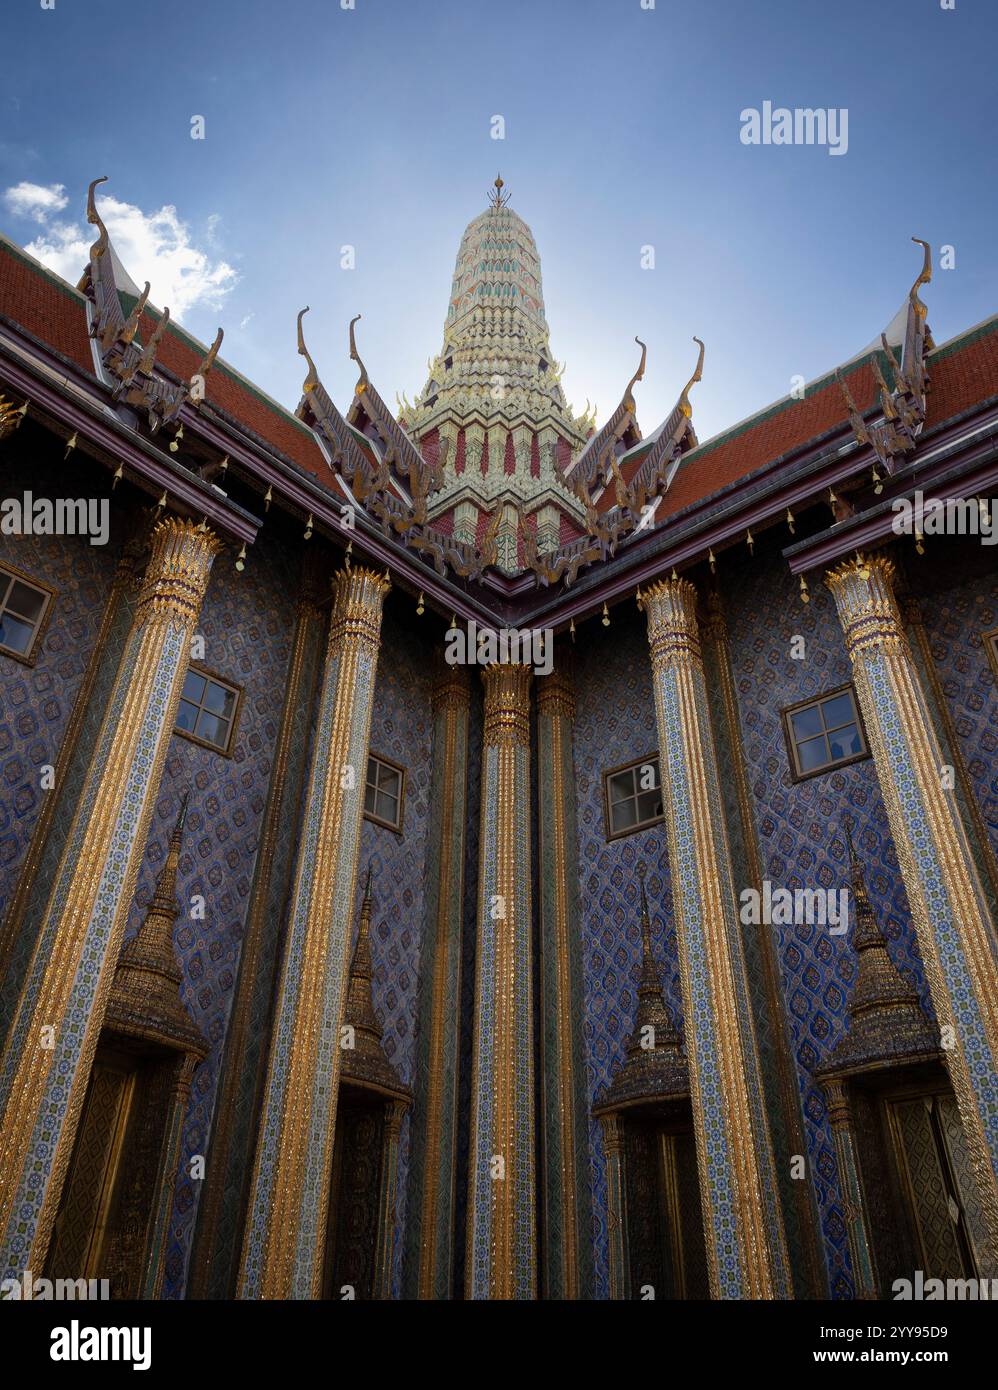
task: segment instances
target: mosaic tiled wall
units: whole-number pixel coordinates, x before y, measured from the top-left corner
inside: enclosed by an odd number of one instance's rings
[[[198,627],[205,640],[204,665],[244,691],[230,757],[204,748],[177,734],[172,738],[127,933],[136,931],[154,888],[183,791],[190,789],[190,804],[178,876],[178,900],[182,906],[173,937],[184,972],[182,994],[186,1006],[210,1044],[210,1052],[195,1074],[181,1144],[182,1162],[168,1237],[163,1297],[182,1298],[200,1185],[189,1177],[191,1155],[207,1153],[225,1029],[231,1006],[258,842],[281,711],[297,589],[297,562],[262,540],[242,575],[224,555],[214,569]],[[195,893],[205,899],[204,920],[194,919],[183,910]]]
[[[666,998],[677,1022],[681,1027],[681,1001],[675,935],[672,924],[668,855],[664,825],[607,843],[604,816],[602,778],[606,770],[657,752],[657,735],[645,619],[636,611],[619,604],[609,630],[594,621],[579,627],[575,651],[577,710],[574,737],[581,928],[583,939],[586,1071],[590,1104],[624,1062],[624,1046],[634,1024],[641,959],[640,918],[636,864],[642,859],[648,867],[646,885],[652,922],[653,944]],[[609,1298],[605,1156],[598,1124],[590,1122],[594,1234],[595,1297]]]
[[[124,536],[113,526],[107,546],[92,545],[83,537],[0,535],[0,564],[7,564],[57,591],[33,666],[0,653],[0,917],[13,891],[45,793],[40,788],[40,767],[56,762],[66,726],[98,632]],[[50,460],[51,440],[46,441],[45,456],[26,459],[6,445],[4,455],[4,495],[19,498],[27,488],[37,497],[64,496],[68,493],[57,462]],[[23,443],[30,439],[26,428]]]
[[[183,1136],[183,1158],[169,1238],[164,1298],[183,1297],[199,1188],[188,1176],[190,1155],[206,1152],[216,1094],[221,1048],[231,1003],[274,742],[280,717],[297,582],[296,562],[258,545],[252,566],[238,579],[222,567],[208,592],[201,627],[206,639],[205,665],[244,687],[242,711],[231,758],[225,758],[174,736],[136,903],[128,928],[135,930],[151,893],[180,795],[190,785],[192,794],[178,884],[179,901],[201,892],[207,904],[204,922],[178,921],[175,938],[184,968],[184,999],[211,1044],[211,1052],[195,1075]],[[428,683],[418,644],[388,611],[385,617],[372,723],[371,747],[407,767],[403,835],[363,822],[360,865],[372,865],[374,1001],[385,1030],[384,1048],[405,1082],[411,1082],[419,942],[423,918],[423,881],[432,732]],[[395,1283],[399,1281],[409,1122],[402,1131]],[[359,914],[362,880],[359,874],[355,917]]]
[[[372,866],[373,1003],[384,1028],[383,1049],[405,1085],[413,1085],[416,1059],[417,993],[420,948],[425,919],[424,894],[432,764],[433,719],[431,710],[429,664],[420,633],[411,631],[405,606],[410,602],[399,596],[397,611],[391,599],[386,609],[372,715],[371,750],[406,767],[403,833],[399,835],[365,819],[361,833],[360,869]],[[408,1183],[410,1116],[406,1114],[400,1136],[392,1297],[400,1298]],[[356,918],[363,894],[363,874],[358,874]]]
[[[998,749],[998,683],[984,648],[983,635],[998,628],[998,576],[991,574],[941,589],[921,605],[933,658],[953,719],[959,743],[975,795],[993,848],[998,852],[998,769],[995,762]]]
[[[725,595],[745,755],[764,875],[777,887],[847,887],[844,818],[850,818],[871,899],[896,964],[916,985],[931,1017],[931,1008],[893,844],[871,759],[794,784],[791,780],[780,712],[785,707],[846,683],[852,674],[830,593],[813,583],[809,605],[800,603],[797,586],[780,560],[758,554],[755,564],[743,568]],[[849,936],[831,936],[825,928],[808,925],[774,928],[784,996],[802,1099],[809,1164],[815,1187],[832,1295],[849,1298],[852,1289],[846,1233],[838,1189],[833,1145],[823,1095],[811,1076],[841,1037],[855,969]],[[805,637],[805,660],[791,658],[791,637]]]

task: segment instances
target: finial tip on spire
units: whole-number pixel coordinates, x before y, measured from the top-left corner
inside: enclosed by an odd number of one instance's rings
[[[497,210],[505,206],[509,200],[509,194],[504,195],[502,191],[505,185],[501,175],[497,174],[496,180],[494,182],[494,192],[490,192],[488,196],[488,200],[491,206]]]

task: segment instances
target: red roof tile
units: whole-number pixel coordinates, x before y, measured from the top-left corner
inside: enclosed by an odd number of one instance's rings
[[[0,238],[0,312],[91,375],[94,370],[83,296],[67,283],[54,275],[5,239]]]

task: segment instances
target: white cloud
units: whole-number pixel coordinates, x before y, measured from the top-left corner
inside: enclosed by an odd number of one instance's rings
[[[4,196],[5,205],[13,215],[30,218],[39,223],[45,223],[52,213],[61,211],[69,204],[64,185],[56,184],[45,186],[25,181],[6,189]]]
[[[111,196],[97,196],[97,206],[121,263],[140,287],[147,279],[151,285],[150,299],[159,307],[170,307],[172,316],[179,321],[193,308],[219,308],[239,279],[237,271],[224,260],[214,260],[192,243],[188,225],[180,219],[174,206],[168,204],[151,213]],[[96,232],[84,223],[63,222],[51,216],[68,205],[61,185],[42,186],[23,183],[7,190],[4,196],[8,209],[41,223],[44,228],[25,249],[64,278],[75,284],[85,267]]]

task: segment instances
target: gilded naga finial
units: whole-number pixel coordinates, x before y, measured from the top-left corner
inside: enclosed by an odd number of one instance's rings
[[[302,325],[303,316],[310,311],[310,306],[306,306],[298,313],[297,322],[298,353],[306,358],[308,366],[308,372],[302,388],[303,394],[307,395],[319,385],[319,377],[314,363],[309,353],[304,340]]]
[[[100,228],[100,236],[91,248],[90,254],[92,260],[100,257],[106,250],[109,243],[108,232],[96,209],[95,194],[95,189],[98,184],[108,181],[108,176],[101,176],[90,183],[88,191],[87,208],[87,219],[90,224]]]
[[[919,317],[925,319],[927,312],[927,308],[918,295],[919,287],[931,281],[931,249],[929,243],[916,237],[911,237],[913,242],[923,247],[923,266],[909,293],[909,299]]]
[[[699,347],[698,360],[694,372],[681,393],[679,400],[679,408],[687,418],[692,418],[692,409],[688,394],[693,385],[699,382],[702,378],[702,373],[705,351],[704,342],[694,335],[693,340]]]
[[[150,291],[150,282],[146,281],[143,290],[137,300],[128,319],[118,335],[122,344],[126,346],[132,342],[139,325],[142,315],[147,303]]]
[[[625,389],[623,402],[628,409],[633,412],[636,408],[632,393],[635,385],[644,378],[647,356],[647,345],[635,335],[635,341],[641,348],[641,356],[638,368]]]
[[[198,367],[196,375],[201,378],[205,377],[210,370],[215,361],[224,337],[224,330],[219,326],[214,340]]]
[[[358,313],[350,322],[349,328],[350,354],[351,359],[357,362],[361,375],[356,388],[356,394],[361,394],[366,390],[369,380],[366,368],[357,350],[355,336],[354,325],[363,316]]]
[[[159,344],[170,321],[170,311],[167,306],[163,311],[161,317],[147,343],[138,370],[151,377]]]

